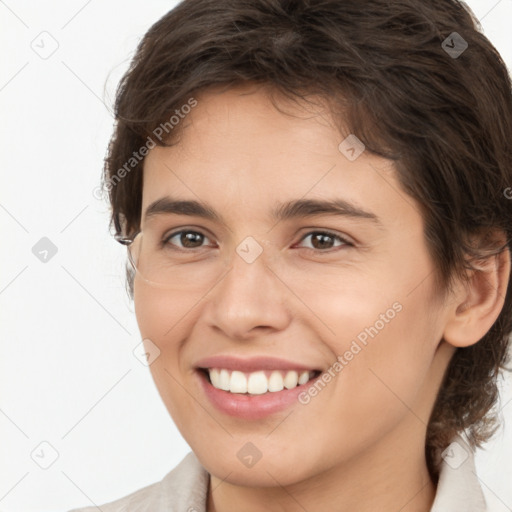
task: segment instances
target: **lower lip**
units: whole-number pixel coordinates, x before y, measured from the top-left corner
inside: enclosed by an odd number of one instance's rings
[[[303,384],[291,389],[284,389],[278,392],[268,392],[264,394],[256,395],[233,393],[215,388],[209,381],[204,372],[198,370],[196,372],[200,380],[202,388],[209,399],[220,411],[228,415],[248,420],[255,420],[263,418],[277,412],[282,411],[294,403],[298,403],[298,395],[312,385],[318,377],[316,377]]]

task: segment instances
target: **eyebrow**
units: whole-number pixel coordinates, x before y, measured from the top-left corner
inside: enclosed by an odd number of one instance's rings
[[[271,212],[271,218],[276,221],[281,221],[295,218],[310,217],[325,215],[339,216],[357,219],[369,220],[382,229],[382,224],[378,217],[373,212],[367,211],[343,199],[320,200],[316,199],[300,199],[277,204]],[[144,214],[145,220],[158,215],[168,214],[195,216],[200,217],[226,225],[225,219],[206,203],[193,200],[179,200],[166,196],[155,201],[149,205]]]

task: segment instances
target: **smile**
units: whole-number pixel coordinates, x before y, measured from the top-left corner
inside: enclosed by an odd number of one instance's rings
[[[208,378],[210,383],[214,388],[236,394],[262,395],[260,394],[280,392],[284,389],[292,389],[300,385],[306,384],[310,380],[318,376],[321,372],[315,370],[311,371],[305,370],[298,371],[294,370],[282,371],[284,370],[261,370],[248,373],[240,371],[218,368],[210,368],[204,370]]]
[[[300,376],[296,370],[284,371],[272,370],[268,376],[267,371],[256,371],[246,374],[237,370],[230,370],[215,368],[198,368],[195,373],[199,381],[198,383],[206,399],[220,412],[229,416],[244,420],[255,421],[285,410],[294,405],[298,405],[298,396],[318,379],[321,373],[320,371],[301,371]],[[229,390],[220,389],[221,382],[225,384],[229,383]],[[246,391],[249,386],[253,394]],[[213,375],[214,385],[209,374]],[[254,390],[260,392],[255,394]],[[289,388],[285,385],[293,386]]]

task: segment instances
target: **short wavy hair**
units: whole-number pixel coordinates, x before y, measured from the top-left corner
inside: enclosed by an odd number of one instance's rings
[[[499,53],[482,33],[479,22],[465,2],[454,0],[185,0],[156,22],[140,41],[130,66],[118,85],[114,108],[116,124],[106,155],[102,185],[108,192],[111,209],[111,224],[119,236],[132,234],[139,229],[141,216],[143,158],[133,159],[134,154],[150,140],[159,145],[170,145],[179,133],[179,123],[170,130],[168,117],[190,101],[191,96],[212,87],[251,82],[268,85],[282,96],[301,101],[315,94],[327,100],[338,123],[363,141],[368,152],[393,160],[402,188],[421,205],[427,246],[436,266],[436,284],[444,291],[448,290],[456,277],[464,278],[473,261],[512,249],[512,100],[510,75]],[[487,334],[473,346],[457,349],[448,366],[428,423],[425,451],[430,474],[436,481],[439,473],[439,454],[455,435],[464,432],[473,447],[482,445],[497,429],[498,375],[507,362],[507,350],[512,327],[512,293],[509,281],[503,309]],[[476,247],[471,237],[497,232],[505,233],[506,244],[496,245],[491,237]],[[154,136],[155,128],[166,125],[167,141]],[[128,292],[133,299],[133,275],[127,265]],[[448,49],[460,48],[455,54]]]

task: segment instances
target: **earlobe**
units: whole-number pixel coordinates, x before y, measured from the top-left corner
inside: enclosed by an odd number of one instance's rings
[[[500,314],[504,304],[511,268],[510,250],[507,248],[497,255],[488,257],[477,264],[474,270],[469,271],[467,283],[461,283],[455,296],[444,331],[443,337],[447,342],[456,347],[466,347],[477,343],[490,329]]]

